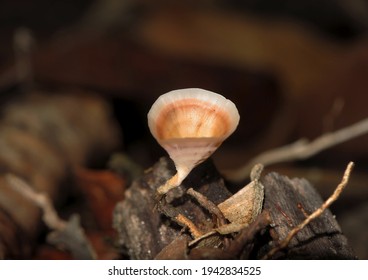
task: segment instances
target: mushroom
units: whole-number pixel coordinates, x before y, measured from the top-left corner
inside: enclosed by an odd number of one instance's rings
[[[151,132],[154,137],[158,142],[167,152],[174,163],[176,168],[177,173],[163,185],[157,189],[157,193],[162,196],[172,189],[180,185],[194,167],[201,163],[214,153],[224,140],[232,134],[238,125],[240,117],[237,109],[234,103],[219,94],[210,91],[197,88],[184,89],[174,90],[160,96],[152,106],[148,114],[148,125]]]

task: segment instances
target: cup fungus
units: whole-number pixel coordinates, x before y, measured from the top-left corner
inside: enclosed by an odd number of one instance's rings
[[[174,90],[160,96],[152,106],[148,114],[148,123],[151,133],[158,142],[167,152],[175,165],[177,173],[164,184],[157,189],[158,195],[163,195],[171,189],[180,185],[193,168],[205,160],[214,153],[224,140],[232,134],[238,125],[240,117],[235,104],[221,95],[210,91],[196,88],[190,88],[186,89]]]

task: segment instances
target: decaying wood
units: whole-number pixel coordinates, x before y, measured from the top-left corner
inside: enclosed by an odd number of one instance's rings
[[[120,244],[127,249],[129,257],[133,259],[152,259],[166,246],[183,236],[191,236],[186,231],[182,232],[182,228],[170,219],[162,215],[158,210],[156,206],[157,201],[154,199],[157,188],[175,173],[175,168],[172,162],[165,158],[163,158],[139,180],[135,181],[125,194],[125,199],[117,205],[114,215],[115,220],[114,225],[118,232]],[[182,214],[189,219],[201,230],[205,232],[213,227],[212,219],[211,215],[194,201],[185,196],[177,198],[175,197],[185,194],[183,188],[193,187],[215,203],[217,204],[223,201],[230,196],[220,176],[214,167],[211,161],[206,161],[197,167],[184,181],[183,185],[169,192],[166,199],[175,207],[164,209],[171,213],[166,214],[172,217]]]
[[[54,202],[61,201],[68,192],[67,185],[61,184],[69,179],[70,171],[74,166],[85,163],[89,160],[105,156],[117,147],[120,138],[111,118],[109,108],[105,102],[99,97],[77,91],[59,93],[39,92],[24,96],[4,106],[0,123],[0,209],[1,221],[6,225],[0,225],[0,258],[29,258],[33,247],[42,227],[41,218],[42,214],[38,206],[33,202],[13,188],[5,178],[5,174],[11,173],[21,178],[35,188],[36,193],[44,193]]]
[[[265,192],[263,212],[247,227],[240,229],[238,233],[232,232],[224,235],[219,233],[209,236],[197,243],[189,245],[194,237],[185,227],[193,227],[204,233],[209,232],[217,227],[217,220],[214,214],[210,214],[211,207],[204,207],[195,199],[187,194],[186,190],[192,188],[201,195],[195,193],[195,197],[203,199],[202,195],[217,205],[229,198],[230,194],[220,176],[210,160],[195,168],[181,186],[167,193],[166,204],[156,206],[157,202],[154,198],[156,189],[164,182],[174,174],[175,170],[171,161],[163,158],[149,170],[126,191],[124,200],[117,205],[114,215],[114,225],[118,233],[120,245],[126,250],[127,257],[134,259],[218,259],[260,258],[270,251],[274,244],[286,237],[289,232],[306,218],[305,216],[321,206],[323,202],[312,186],[304,179],[289,179],[274,173],[269,174],[261,179]],[[354,255],[331,212],[327,210],[319,217],[314,220],[299,232],[286,249],[275,254],[272,258],[311,259],[323,259],[327,258],[340,259],[353,259]],[[175,218],[180,215],[191,221],[182,223]]]
[[[264,209],[270,212],[273,224],[270,233],[274,241],[273,246],[283,240],[286,240],[291,233],[301,224],[309,218],[316,210],[320,210],[324,203],[319,195],[307,180],[295,178],[291,179],[281,176],[276,173],[271,173],[264,177],[262,181],[265,186],[265,200]],[[272,258],[311,259],[354,259],[355,256],[346,238],[342,233],[341,229],[331,211],[327,209],[317,218],[309,222],[298,232],[294,238],[289,240],[286,249],[274,254]]]
[[[270,258],[278,252],[287,247],[290,243],[292,239],[297,234],[304,228],[317,218],[329,207],[330,207],[333,202],[337,200],[341,193],[347,185],[349,180],[350,175],[354,165],[353,162],[350,162],[347,167],[341,182],[337,187],[332,195],[318,208],[312,213],[308,214],[300,203],[297,204],[298,207],[306,217],[303,221],[293,228],[288,234],[285,239],[281,241],[278,245],[271,249],[264,257],[264,259]]]

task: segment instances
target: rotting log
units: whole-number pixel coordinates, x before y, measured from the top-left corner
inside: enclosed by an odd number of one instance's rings
[[[321,206],[323,202],[321,197],[306,179],[293,178],[293,180],[275,173],[271,173],[264,177],[262,181],[265,186],[265,200],[264,207],[270,214],[273,222],[273,226],[270,232],[275,241],[284,239],[292,229],[303,221],[309,215]],[[292,239],[287,249],[277,254],[274,258],[311,259],[351,259],[355,258],[354,254],[348,243],[347,238],[343,235],[340,227],[334,216],[328,208],[321,216],[311,222]]]
[[[159,211],[155,197],[156,189],[175,173],[175,168],[170,159],[162,158],[126,191],[124,200],[116,206],[114,214],[114,226],[118,233],[119,243],[127,258],[136,259],[257,259],[261,258],[279,241],[283,239],[291,229],[304,220],[306,215],[322,205],[323,201],[320,196],[305,179],[291,179],[272,172],[261,179],[265,189],[265,197],[263,210],[253,223],[239,232],[224,236],[219,234],[210,237],[193,246],[189,244],[192,239],[191,232],[180,223],[176,217],[183,215],[191,221],[199,231],[205,233],[216,227],[216,220],[214,216],[202,207],[191,197],[186,193],[186,189],[192,187],[217,205],[232,195],[210,159],[206,161],[194,169],[181,186],[169,192],[166,198],[167,202]],[[355,259],[354,254],[333,215],[328,210],[298,233],[286,249],[273,256],[276,259]]]
[[[111,111],[106,101],[94,94],[77,90],[56,93],[46,92],[34,92],[13,100],[2,107],[2,116],[0,124],[0,259],[21,259],[30,258],[42,226],[41,217],[41,211],[35,204],[13,188],[5,178],[6,173],[11,173],[24,179],[38,192],[42,192],[48,196],[57,204],[68,194],[68,187],[65,183],[72,177],[70,172],[74,166],[85,164],[90,160],[106,156],[118,147],[120,139],[117,127],[111,117]]]

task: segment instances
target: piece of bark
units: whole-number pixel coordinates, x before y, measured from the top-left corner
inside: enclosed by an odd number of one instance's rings
[[[63,184],[72,177],[70,171],[74,166],[84,164],[89,160],[105,156],[118,146],[119,139],[118,130],[111,117],[109,107],[103,99],[93,94],[80,91],[71,91],[58,93],[44,92],[34,92],[19,98],[3,107],[2,118],[0,122],[0,212],[5,219],[1,219],[0,232],[0,258],[30,258],[39,233],[43,227],[41,221],[41,212],[38,206],[13,188],[5,179],[6,173],[12,173],[28,182],[37,192],[44,193],[56,203],[60,202],[68,193],[67,185]]]
[[[272,228],[269,232],[273,238],[273,244],[284,239],[292,229],[303,221],[313,212],[323,204],[323,202],[320,196],[307,180],[298,178],[290,179],[275,173],[270,173],[261,180],[265,187],[265,198],[264,209],[268,210],[271,216],[272,222]],[[329,209],[327,209],[324,213],[301,230],[291,241],[286,250],[277,253],[273,258],[279,259],[354,259],[355,256],[345,236],[343,235],[339,225]]]
[[[186,188],[193,187],[217,205],[226,199],[230,194],[210,160],[206,161],[196,168],[192,172],[180,187],[169,192],[168,196],[174,196],[175,192],[183,195],[179,198],[173,198],[165,210],[166,216],[158,213],[154,198],[156,189],[174,174],[174,166],[170,160],[163,158],[139,180],[134,182],[131,188],[126,191],[124,200],[117,205],[114,215],[114,225],[119,237],[120,246],[126,249],[128,259],[238,259],[261,258],[280,240],[286,237],[290,230],[305,219],[305,215],[309,214],[322,205],[323,201],[311,185],[304,179],[289,179],[274,173],[269,174],[262,180],[265,190],[265,199],[263,212],[254,222],[237,234],[225,236],[218,235],[212,236],[212,240],[201,240],[208,241],[197,246],[191,247],[187,246],[193,238],[180,225],[167,216],[174,217],[180,213],[185,216],[205,234],[216,226],[213,217],[189,196],[183,193]],[[310,259],[353,259],[354,255],[341,231],[337,222],[330,212],[326,211],[323,215],[316,219],[300,232],[285,251],[280,252],[273,258]]]

